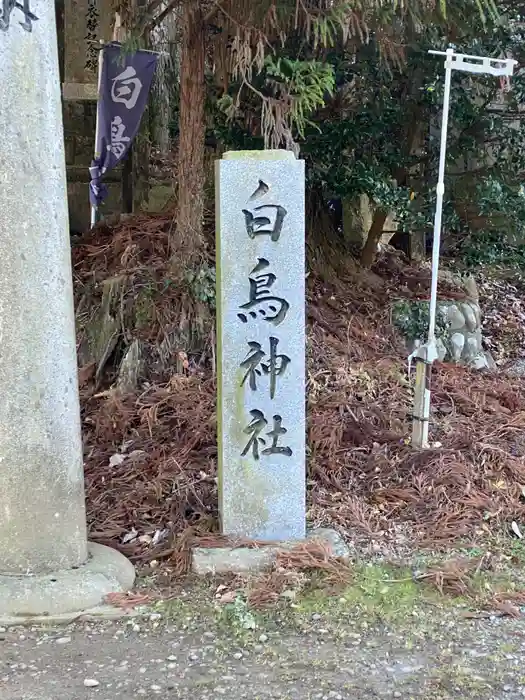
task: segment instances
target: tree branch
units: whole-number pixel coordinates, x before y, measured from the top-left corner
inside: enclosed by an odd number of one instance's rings
[[[171,0],[165,8],[156,16],[154,14],[165,1],[166,0],[151,0],[150,2],[142,14],[140,20],[137,24],[136,30],[139,36],[143,36],[147,33],[152,31],[156,27],[160,25],[167,16],[179,6],[181,5],[182,0]]]
[[[210,22],[215,17],[219,10],[219,4],[217,0],[214,0],[214,2],[213,6],[210,10],[206,15],[204,15],[203,19],[206,24]]]
[[[156,17],[147,25],[147,30],[151,31],[162,23],[166,16],[176,9],[180,4],[182,0],[171,0],[166,8]]]
[[[144,14],[147,15],[153,16],[153,14],[163,2],[165,0],[150,0],[150,1],[146,8],[145,9]]]

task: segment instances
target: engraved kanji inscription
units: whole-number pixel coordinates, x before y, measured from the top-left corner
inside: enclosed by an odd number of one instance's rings
[[[291,456],[292,452],[291,448],[287,446],[282,446],[278,445],[280,436],[284,435],[289,431],[282,427],[282,417],[279,415],[273,415],[273,429],[266,434],[273,439],[270,446],[262,451],[262,455],[281,454],[287,456]]]
[[[86,15],[86,32],[85,39],[87,44],[86,51],[86,56],[85,69],[95,74],[98,70],[99,52],[100,48],[97,41],[99,34],[99,24],[100,16],[98,8],[98,0],[88,0]]]
[[[240,366],[246,370],[240,386],[245,386],[247,380],[251,391],[257,391],[257,378],[262,376],[262,374],[269,376],[270,384],[270,396],[273,400],[275,396],[277,377],[283,375],[290,362],[290,358],[283,354],[277,354],[277,347],[280,341],[275,337],[269,337],[269,355],[264,351],[260,343],[252,341],[248,343],[250,349],[245,359]]]
[[[261,434],[267,428],[268,423],[262,411],[255,409],[250,411],[252,419],[248,426],[244,429],[244,433],[250,436],[248,441],[241,455],[245,456],[251,451],[252,455],[255,460],[259,460],[261,454],[266,456],[274,454],[278,454],[286,456],[292,456],[293,452],[289,446],[278,445],[280,437],[286,434],[287,430],[282,425],[282,417],[279,415],[273,415],[273,429],[264,434],[271,439],[271,443],[267,448],[268,440],[262,437]]]
[[[254,201],[262,197],[269,192],[270,186],[265,182],[260,178],[258,182],[258,186],[252,194],[249,199],[249,201]]]
[[[274,242],[278,241],[281,234],[284,221],[287,211],[285,208],[279,205],[260,205],[253,210],[256,212],[262,212],[264,210],[273,210],[274,215],[273,220],[267,216],[261,215],[254,215],[251,211],[244,209],[242,211],[244,215],[246,229],[249,237],[253,239],[257,236],[265,235],[269,235]]]
[[[38,17],[30,10],[30,0],[22,0],[22,2],[18,2],[17,0],[1,0],[0,7],[0,30],[7,31],[10,25],[10,20],[13,10],[17,10],[23,14],[25,20],[18,22],[26,32],[32,32],[32,23],[38,20]]]
[[[249,318],[256,319],[258,315],[266,321],[271,323],[276,326],[280,324],[285,319],[290,306],[288,302],[283,298],[272,295],[270,290],[277,278],[273,273],[263,272],[270,266],[269,261],[263,258],[258,258],[258,262],[254,269],[250,272],[249,281],[249,301],[239,307],[242,311],[238,313],[238,317],[243,323],[247,323]]]

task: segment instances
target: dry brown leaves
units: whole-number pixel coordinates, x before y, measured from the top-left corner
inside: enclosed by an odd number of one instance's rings
[[[351,570],[348,564],[333,556],[331,548],[326,542],[311,540],[297,545],[291,549],[279,552],[272,570],[257,577],[248,583],[245,593],[247,602],[251,607],[262,608],[273,604],[288,593],[292,597],[311,580],[311,576],[317,573],[322,575],[322,586],[332,589],[349,583],[351,579]]]
[[[462,597],[473,602],[477,608],[481,602],[485,611],[464,611],[461,617],[474,618],[488,616],[495,613],[500,616],[509,616],[515,618],[522,617],[522,609],[525,605],[525,591],[508,589],[494,594],[489,594],[490,586],[484,592],[475,577],[481,572],[491,570],[491,555],[485,555],[477,558],[464,557],[452,559],[430,567],[426,571],[414,575],[414,580],[422,582],[435,588],[443,595],[451,595],[455,597]]]
[[[129,611],[140,605],[150,604],[153,598],[149,595],[141,593],[134,593],[130,592],[122,593],[114,592],[106,595],[103,602],[114,607]]]
[[[525,591],[510,591],[506,592],[498,593],[488,602],[487,607],[498,612],[500,616],[507,616],[517,618],[522,616],[521,608],[525,607]]]
[[[467,557],[449,560],[441,564],[430,567],[423,573],[416,576],[416,580],[422,581],[436,588],[442,595],[447,594],[454,596],[475,597],[475,592],[473,582],[473,576],[481,570],[484,564],[483,557],[477,558],[465,558]]]
[[[525,520],[522,486],[525,482],[525,380],[438,364],[433,371],[431,438],[443,446],[421,452],[407,446],[412,400],[406,373],[406,351],[389,323],[390,306],[395,296],[418,294],[428,281],[397,264],[382,260],[372,273],[326,281],[311,275],[308,293],[308,372],[309,518],[317,524],[332,524],[369,538],[375,536],[387,541],[404,524],[410,546],[442,546],[465,536],[480,537],[502,523]],[[166,557],[180,573],[188,567],[187,551],[193,538],[217,534],[217,513],[215,384],[210,359],[190,358],[192,371],[176,373],[174,364],[167,375],[144,386],[141,394],[120,399],[110,395],[94,396],[86,373],[82,402],[89,523],[92,539],[114,545],[139,562]],[[124,271],[139,280],[149,276],[160,280],[165,272],[170,220],[143,218],[111,232],[98,232],[74,252],[77,285],[84,289],[88,280],[101,280]],[[182,308],[173,285],[161,299],[152,322],[140,332],[152,341],[163,337],[166,323],[173,322],[174,308]],[[119,463],[110,466],[110,458],[117,453]],[[440,585],[448,587],[446,576]]]
[[[517,271],[507,270],[498,275],[479,274],[477,281],[483,313],[484,339],[492,354],[499,363],[503,363],[516,353],[523,357],[525,346],[525,286],[522,275]]]

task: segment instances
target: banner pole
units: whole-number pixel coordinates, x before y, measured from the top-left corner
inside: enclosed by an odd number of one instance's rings
[[[431,391],[430,387],[431,381],[432,365],[437,356],[435,329],[437,306],[438,275],[442,222],[442,214],[445,186],[444,182],[445,174],[450,97],[451,86],[452,64],[454,53],[453,49],[446,49],[445,78],[442,117],[438,179],[436,190],[436,206],[433,233],[432,267],[431,280],[431,292],[429,310],[429,321],[427,342],[421,349],[421,354],[415,357],[416,363],[416,378],[414,394],[414,405],[412,439],[413,446],[417,448],[428,448],[428,438],[430,415]]]
[[[100,47],[98,59],[98,75],[97,98],[96,123],[95,134],[94,159],[97,160],[101,155],[97,150],[99,138],[99,111],[100,95],[102,80],[102,75],[104,55],[104,42],[100,39]],[[98,218],[98,208],[92,204],[91,209],[91,215],[90,228],[92,228],[96,225]]]
[[[436,204],[433,234],[432,267],[428,335],[427,342],[412,353],[409,359],[409,366],[412,359],[416,361],[416,379],[414,393],[414,402],[412,443],[415,448],[427,448],[430,416],[432,363],[438,358],[436,338],[436,322],[438,287],[438,280],[443,204],[445,188],[445,175],[448,125],[452,73],[453,69],[468,73],[511,77],[517,62],[513,59],[495,59],[488,57],[456,54],[451,47],[444,51],[429,50],[430,54],[445,56],[445,71],[438,180],[436,188]]]

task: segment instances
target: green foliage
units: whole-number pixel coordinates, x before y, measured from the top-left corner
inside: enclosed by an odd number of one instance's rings
[[[429,48],[447,48],[446,37],[437,26],[432,26],[408,46],[404,67],[386,70],[372,44],[350,55],[340,51],[330,53],[326,59],[334,66],[337,87],[335,99],[323,113],[321,130],[308,130],[301,152],[307,158],[309,183],[327,200],[366,194],[377,207],[393,213],[404,231],[431,231],[434,215],[444,71],[442,62],[427,53]],[[474,250],[482,250],[489,232],[525,239],[525,197],[519,183],[525,173],[525,120],[520,118],[519,107],[525,97],[525,75],[520,71],[512,80],[512,91],[501,105],[500,83],[496,78],[455,73],[453,77],[443,224],[445,244],[449,246],[460,238],[459,253],[467,243],[474,261]],[[483,24],[475,19],[462,32],[457,50],[470,54],[499,56],[511,55],[521,63],[525,57],[523,29],[507,20],[495,22],[486,14]]]
[[[215,309],[215,295],[216,279],[215,268],[204,265],[194,270],[188,270],[185,275],[185,279],[191,292],[193,298],[207,304],[211,309]]]
[[[222,141],[245,149],[250,141],[254,148],[267,146],[268,139],[275,139],[279,134],[290,146],[293,142],[292,134],[304,139],[307,128],[316,128],[310,117],[325,104],[325,100],[333,93],[335,84],[333,66],[319,61],[293,59],[275,52],[266,56],[262,70],[250,83],[232,83],[228,92],[217,99],[215,106],[215,133]],[[257,120],[259,134],[249,133],[245,127],[248,113],[252,115],[260,110],[260,116]]]
[[[327,59],[334,67],[338,89],[337,102],[327,110],[321,131],[309,130],[301,151],[309,163],[308,175],[311,185],[322,191],[326,199],[352,197],[365,194],[378,206],[389,211],[395,211],[401,223],[410,218],[412,226],[424,227],[430,223],[432,214],[403,175],[418,164],[411,151],[409,142],[420,123],[429,118],[433,96],[423,89],[421,75],[416,81],[416,70],[420,75],[430,60],[420,48],[403,70],[386,70],[372,44],[358,52],[356,61],[352,54],[331,53]]]
[[[525,235],[525,189],[519,182],[510,184],[497,177],[491,175],[482,179],[478,186],[477,196],[478,196],[480,214],[486,216],[490,223],[497,222],[499,218],[503,215],[508,218],[511,217],[514,226],[519,233]]]
[[[239,592],[231,603],[227,603],[221,608],[221,613],[224,618],[232,627],[240,632],[243,631],[256,629],[257,623],[255,616],[249,608],[248,604],[244,597]]]
[[[482,231],[471,237],[467,241],[462,247],[461,252],[461,262],[471,269],[485,265],[525,269],[525,244],[517,245],[510,244],[502,233],[487,231]]]
[[[308,117],[324,105],[327,97],[332,95],[335,87],[335,79],[333,67],[328,64],[313,60],[294,60],[284,57],[276,57],[270,54],[265,61],[265,85],[273,89],[274,94],[285,96],[291,101],[290,122],[301,138],[305,138],[305,131],[307,126],[318,128]]]
[[[272,30],[262,41],[259,29],[257,52],[252,41],[246,70],[237,69],[224,94],[219,94],[211,75],[208,85],[211,131],[222,147],[243,149],[267,147],[270,133],[289,148],[298,143],[307,164],[308,187],[323,201],[367,195],[374,206],[394,214],[401,230],[412,233],[431,230],[434,213],[444,72],[442,59],[427,54],[429,49],[446,49],[453,35],[455,49],[468,54],[495,56],[512,55],[521,65],[525,59],[525,32],[513,18],[514,9],[498,2],[499,16],[493,0],[441,0],[436,4],[335,1],[329,8],[301,3],[300,18],[291,19],[296,6],[295,0],[284,0],[276,4]],[[525,96],[525,73],[520,71],[512,81],[512,91],[505,99],[505,111],[495,104],[500,94],[500,83],[494,77],[453,74],[443,226],[444,245],[473,264],[507,254],[496,242],[508,233],[519,238],[525,231],[525,197],[516,182],[525,174],[525,122],[518,113]],[[261,5],[252,19],[255,23],[266,14]],[[255,64],[255,54],[265,57]]]
[[[413,301],[402,300],[395,302],[392,311],[392,319],[395,326],[408,341],[423,340],[427,338],[430,313],[430,303],[427,301]],[[449,329],[449,324],[445,315],[438,305],[436,316],[436,335],[439,337],[446,335]]]
[[[404,64],[404,45],[434,21],[441,24],[449,20],[461,24],[466,8],[474,11],[479,21],[484,21],[486,16],[496,16],[494,0],[442,0],[437,4],[421,2],[406,3],[395,0],[369,0],[365,1],[334,0],[328,4],[323,1],[306,3],[293,0],[267,0],[254,6],[248,16],[244,4],[234,5],[224,18],[232,36],[226,45],[230,51],[231,59],[226,70],[232,80],[225,94],[219,97],[217,105],[230,121],[249,122],[252,135],[259,131],[266,148],[284,147],[297,150],[297,137],[304,139],[307,126],[313,126],[310,117],[316,109],[323,107],[332,94],[334,86],[333,68],[326,59],[326,51],[344,52],[347,47],[354,58],[361,49],[371,47],[376,58],[387,72]],[[253,119],[254,111],[260,111],[260,119]]]

